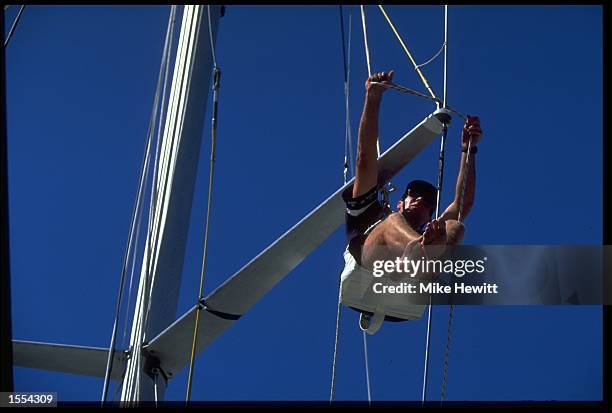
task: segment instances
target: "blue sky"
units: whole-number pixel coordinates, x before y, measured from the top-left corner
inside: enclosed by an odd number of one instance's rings
[[[136,7],[28,6],[6,52],[11,263],[13,334],[15,339],[104,347],[110,340],[118,283],[170,6]],[[467,221],[466,244],[600,244],[602,239],[602,10],[600,6],[451,6],[449,14],[448,103],[464,113],[480,115],[485,134],[478,153],[476,203]],[[220,23],[216,55],[223,73],[220,95],[217,161],[205,292],[211,291],[342,185],[344,148],[344,109],[342,57],[337,6],[230,6]],[[329,394],[337,296],[337,278],[342,265],[343,231],[336,232],[197,359],[192,400],[326,400]],[[460,307],[455,310],[447,389],[447,400],[600,400],[602,378],[601,307]],[[426,319],[388,325],[368,341],[373,400],[420,400]],[[197,298],[208,178],[210,117],[207,113],[177,316],[191,307]],[[387,11],[419,63],[433,56],[443,41],[443,6],[387,6]],[[343,309],[336,391],[338,400],[367,400],[361,333],[357,326],[357,313]],[[368,31],[373,71],[396,69],[396,83],[425,91],[409,61],[377,8],[367,5]],[[99,400],[102,379],[15,368],[16,391],[57,391],[60,400]],[[381,145],[384,150],[435,108],[430,102],[390,91],[385,95],[381,115]],[[353,134],[356,138],[367,74],[358,7],[345,7],[345,24],[352,12],[350,108]],[[448,308],[434,308],[430,366],[429,399],[439,400]],[[398,186],[414,178],[436,181],[437,140],[393,179]],[[443,201],[450,201],[458,168],[460,121],[450,125]],[[442,59],[425,67],[424,72],[438,96],[442,94]],[[168,386],[167,400],[183,400],[187,377],[185,370]],[[18,8],[7,9],[6,31]]]

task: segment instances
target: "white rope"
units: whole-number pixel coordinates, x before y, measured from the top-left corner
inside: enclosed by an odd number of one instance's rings
[[[449,305],[449,314],[447,330],[447,337],[445,349],[442,385],[441,394],[441,405],[446,398],[446,390],[448,367],[448,362],[450,350],[454,306],[452,302],[452,296],[451,294]],[[448,5],[445,5],[445,38],[444,75],[444,103],[446,107],[447,98],[446,95],[447,89],[446,85],[447,81],[447,59],[448,37]],[[469,154],[469,149],[471,146],[471,138],[468,144],[468,153],[466,156],[465,172],[464,173],[468,175],[463,177],[461,198],[459,208],[458,220],[461,221],[462,217],[461,217],[463,206],[463,200],[465,192],[465,185],[469,176],[468,170]]]
[[[428,100],[433,101],[441,105],[443,104],[443,101],[438,98],[435,98],[412,89],[393,83],[387,82],[383,83],[375,82],[371,82],[371,84],[376,84],[380,86],[398,91],[404,93],[409,94],[423,98]],[[446,104],[445,109],[454,113],[465,121],[467,120],[467,116]]]
[[[153,371],[154,377],[154,393],[155,407],[158,407],[158,381],[157,383],[158,374],[159,374],[157,369],[155,369],[154,373]]]
[[[430,295],[429,299],[427,323],[424,368],[422,390],[422,406],[426,402],[426,397],[428,378],[429,354],[431,333],[432,315],[432,296]],[[436,220],[439,218],[441,198],[441,193],[443,181],[445,144],[448,130],[446,123],[443,128],[443,132],[441,138],[439,157],[438,176],[438,183],[436,199],[436,213],[435,211]]]
[[[426,394],[428,374],[429,351],[430,343],[431,330],[432,310],[432,299],[430,295],[428,310],[428,315],[426,337],[425,360],[423,379],[422,390],[422,405],[424,405],[426,398]]]
[[[371,405],[371,392],[370,379],[369,368],[368,357],[367,340],[366,331],[362,329],[363,338],[364,354],[365,366],[366,376],[367,392],[368,400],[368,404]]]
[[[441,404],[444,402],[446,395],[447,371],[448,369],[448,358],[450,350],[451,336],[452,329],[453,311],[454,307],[451,300],[451,302],[449,305],[449,316],[447,330],[447,340],[445,350],[444,360],[443,377],[441,393]],[[451,299],[452,301],[452,294]]]
[[[434,102],[441,103],[440,99],[427,95],[417,91],[394,83],[386,82],[383,83],[379,82],[371,82],[371,84],[378,85],[386,88],[395,90],[401,92],[414,95]]]
[[[351,175],[355,176],[355,171],[353,155],[353,147],[352,134],[350,124],[349,95],[350,97],[350,62],[351,54],[352,22],[352,15],[349,10],[348,44],[347,51],[347,69],[345,83],[345,124],[348,147],[348,156]],[[345,184],[346,182],[346,175],[345,177]]]
[[[19,21],[23,11],[26,5],[22,5],[10,29],[6,39],[4,42],[4,48],[6,48]]]
[[[416,70],[429,64],[435,60],[441,53],[445,48],[446,44],[446,42],[444,42],[438,51],[432,58],[421,64],[419,64],[415,66],[415,70]]]
[[[416,70],[429,64],[435,60],[441,53],[443,50],[445,53],[445,60],[446,62],[447,39],[447,5],[445,5],[445,38],[443,43],[440,48],[434,56],[425,62],[421,64],[415,66],[415,70]],[[444,65],[444,90],[446,90],[446,65]],[[446,102],[446,96],[444,96],[444,102]]]
[[[342,5],[339,5],[341,37],[343,54],[344,76],[345,108],[345,136],[344,179],[345,185],[347,181],[347,163],[350,163],[351,171],[354,176],[354,168],[352,154],[352,143],[350,129],[348,96],[349,86],[350,62],[351,26],[350,13],[349,17],[348,58],[345,51],[344,32]],[[338,298],[334,346],[332,366],[332,375],[330,393],[330,404],[334,399],[336,375],[336,369],[339,344],[339,337],[341,310],[341,279],[339,274],[338,279]],[[347,161],[347,152],[349,155]]]
[[[443,91],[443,107],[446,108],[447,104],[447,61],[448,39],[448,7],[446,4],[444,7],[445,12],[444,23],[444,42],[443,46],[444,50],[444,70]]]
[[[349,102],[350,98],[350,74],[351,64],[350,66],[351,58],[352,29],[352,14],[349,9],[349,18],[347,58],[348,65],[347,66],[347,75],[346,98],[346,112],[348,131],[349,147],[350,145],[351,151],[349,152],[351,163],[351,172],[354,177],[355,174],[355,164],[352,151],[353,147],[352,132],[350,118]]]
[[[129,310],[130,307],[133,285],[135,270],[136,258],[135,254],[132,257],[132,263],[130,273],[130,279],[127,299],[126,306]],[[136,237],[134,250],[138,250],[140,227],[141,222],[142,214],[139,214],[139,216],[136,228]],[[121,343],[121,347],[125,346],[125,342],[127,337],[127,328],[129,316],[124,317],[124,326],[122,338]]]
[[[333,355],[332,370],[332,379],[330,393],[330,403],[334,401],[335,387],[336,371],[336,367],[338,351],[339,338],[340,322],[341,309],[340,294],[340,278],[339,276],[338,288],[339,292],[337,308],[337,312],[335,334],[334,351]]]
[[[422,405],[424,405],[427,397],[427,388],[430,346],[431,339],[432,311],[432,296],[430,295],[429,300],[427,326],[424,368],[422,390]],[[436,221],[439,217],[439,210],[441,198],[441,194],[443,179],[445,144],[448,128],[445,123],[441,139],[438,172],[438,182],[436,208]],[[442,107],[447,108],[446,100],[447,102],[447,58],[448,36],[447,13],[447,7],[445,4],[444,33],[444,74],[443,97]]]
[[[364,43],[368,73],[368,77],[371,77],[371,71],[370,54],[368,45],[366,23],[365,13],[364,6],[360,5]],[[364,353],[365,361],[366,377],[368,397],[368,403],[371,404],[370,376],[368,362],[368,358],[366,333],[362,329],[363,335]],[[380,155],[380,142],[377,136],[376,146],[377,144],[377,157],[381,156]]]
[[[217,63],[216,56],[215,47],[213,39],[211,20],[211,18],[210,5],[207,5],[207,11],[209,35],[211,51],[213,62],[215,68],[217,67]]]

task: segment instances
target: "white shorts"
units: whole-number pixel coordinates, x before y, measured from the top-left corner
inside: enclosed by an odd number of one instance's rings
[[[343,252],[345,264],[341,277],[340,298],[341,303],[354,309],[380,315],[389,316],[405,320],[411,320],[418,319],[422,316],[425,305],[415,303],[411,298],[411,294],[405,293],[374,293],[374,284],[381,282],[382,278],[375,277],[371,271],[358,264],[348,248]],[[384,279],[385,285],[395,285],[399,286],[402,282],[396,282],[389,279]]]

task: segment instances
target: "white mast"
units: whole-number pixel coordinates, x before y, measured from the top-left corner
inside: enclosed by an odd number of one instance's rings
[[[150,219],[151,233],[147,235],[130,341],[131,353],[127,363],[121,398],[122,402],[163,400],[168,377],[160,365],[158,357],[143,348],[147,341],[158,334],[175,320],[193,195],[203,130],[204,118],[212,68],[212,61],[209,37],[208,6],[187,5],[184,9],[170,95],[162,140],[158,171],[153,183],[158,193],[156,205],[152,209]],[[216,34],[220,10],[220,6],[210,7],[210,19],[213,38]]]

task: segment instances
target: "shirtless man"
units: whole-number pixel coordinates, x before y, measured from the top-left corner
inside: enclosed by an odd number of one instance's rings
[[[423,256],[430,259],[441,257],[446,251],[449,245],[456,245],[463,239],[464,227],[458,220],[463,180],[467,177],[461,214],[464,219],[469,213],[473,205],[475,189],[475,156],[482,133],[478,117],[469,117],[463,128],[461,140],[462,153],[459,174],[457,179],[454,199],[437,220],[432,218],[435,211],[437,190],[431,183],[418,180],[409,182],[397,206],[397,212],[393,212],[378,200],[378,193],[380,189],[377,185],[378,172],[376,143],[378,136],[378,122],[380,105],[385,88],[370,82],[391,82],[394,71],[373,74],[367,79],[365,85],[366,92],[364,108],[359,126],[356,176],[354,185],[342,194],[347,207],[346,216],[346,232],[349,251],[359,265],[371,271],[375,260],[393,260],[398,257],[406,257],[416,259]],[[465,161],[469,155],[469,165],[466,172]],[[471,149],[468,155],[468,143],[471,138]]]

